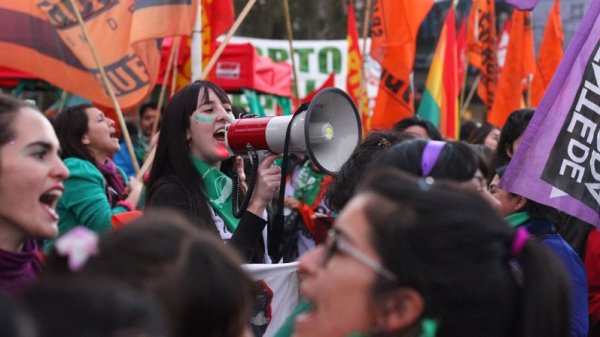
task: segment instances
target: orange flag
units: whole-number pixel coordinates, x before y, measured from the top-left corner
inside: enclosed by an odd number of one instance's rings
[[[133,6],[133,1],[77,1],[77,10],[81,13],[100,60],[106,71],[108,79],[123,110],[134,107],[147,97],[157,79],[160,60],[159,37],[188,34],[193,28],[196,12],[196,1],[183,2],[178,0],[155,1],[149,0],[137,0]],[[83,38],[81,29],[69,1],[20,0],[16,1],[1,1],[0,9],[0,64],[33,74],[65,90],[104,106],[113,105],[100,80],[100,73],[89,47]]]
[[[497,83],[498,69],[496,49],[497,43],[495,12],[495,0],[474,0],[470,14],[467,30],[467,54],[469,62],[480,71],[480,79],[477,90],[478,95],[486,107],[488,111],[491,109],[494,99]]]
[[[350,0],[348,9],[347,26],[347,40],[348,46],[347,51],[348,59],[347,66],[348,68],[346,84],[346,90],[350,96],[356,103],[361,116],[362,126],[364,135],[368,130],[369,121],[368,100],[366,91],[366,87],[363,87],[361,98],[361,87],[363,75],[363,61],[359,45],[358,33],[356,25],[355,10],[354,12],[353,0]]]
[[[523,93],[524,83],[535,71],[535,64],[533,42],[533,35],[531,19],[531,13],[517,10],[513,10],[509,42],[508,44],[505,63],[499,78],[497,90],[492,109],[488,114],[487,121],[494,125],[503,126],[508,115],[513,111],[523,107]]]
[[[202,64],[205,68],[216,48],[215,38],[226,32],[233,23],[235,14],[232,0],[201,0],[202,8]]]
[[[371,56],[382,65],[382,71],[376,103],[371,122],[372,128],[391,128],[398,120],[414,116],[413,91],[410,78],[413,68],[416,49],[416,38],[421,23],[433,6],[433,0],[377,0],[374,8],[371,32]]]
[[[536,65],[536,71],[532,82],[531,105],[536,107],[541,100],[551,80],[554,73],[562,59],[563,53],[562,45],[563,43],[563,33],[560,15],[560,7],[559,0],[555,0],[552,8],[549,14]]]

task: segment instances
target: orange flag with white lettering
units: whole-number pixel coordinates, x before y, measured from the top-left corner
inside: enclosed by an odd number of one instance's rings
[[[469,17],[467,31],[467,54],[469,63],[479,69],[480,79],[477,90],[478,95],[486,107],[488,111],[492,108],[498,79],[497,44],[495,6],[495,0],[474,0]]]
[[[411,76],[413,69],[416,50],[416,39],[420,25],[433,6],[434,0],[377,0],[374,8],[371,31],[371,56],[381,64],[382,70],[375,107],[371,121],[371,127],[384,129],[392,127],[395,123],[404,118],[414,116],[413,90],[411,84]]]
[[[552,8],[549,13],[541,45],[539,50],[538,57],[536,64],[536,71],[534,75],[532,84],[531,103],[532,106],[537,106],[541,100],[558,66],[562,59],[563,53],[563,33],[560,14],[560,7],[559,0],[555,0]]]
[[[535,64],[533,42],[533,34],[531,18],[531,12],[521,11],[514,9],[512,16],[512,21],[505,63],[499,78],[497,90],[492,109],[487,116],[487,121],[492,124],[501,127],[504,125],[506,119],[511,112],[517,109],[523,108],[523,90],[526,86],[526,82],[531,75],[535,72]]]
[[[125,109],[136,106],[151,92],[158,74],[160,58],[160,38],[165,36],[188,35],[193,28],[196,12],[195,0],[121,0],[90,1],[77,1],[77,9],[81,14],[121,107]],[[89,47],[83,38],[81,29],[69,1],[20,0],[16,1],[1,1],[0,9],[0,64],[33,74],[67,91],[104,106],[113,106],[101,82],[99,72]]]

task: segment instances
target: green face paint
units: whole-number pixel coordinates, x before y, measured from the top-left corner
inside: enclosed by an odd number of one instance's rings
[[[209,123],[214,122],[214,117],[208,116],[199,115],[195,115],[194,118],[196,120],[200,122],[204,122]]]
[[[235,118],[233,114],[228,114],[228,121],[231,122],[235,120]]]

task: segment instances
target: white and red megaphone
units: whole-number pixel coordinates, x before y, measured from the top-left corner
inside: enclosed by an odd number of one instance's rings
[[[328,88],[320,91],[313,99],[306,110],[300,112],[295,116],[261,117],[236,119],[227,127],[225,136],[227,149],[231,155],[245,154],[249,145],[253,150],[266,150],[276,153],[283,153],[287,129],[291,121],[288,152],[307,152],[313,163],[323,171],[330,174],[335,174],[350,156],[355,148],[361,142],[361,125],[359,113],[352,99],[344,92],[337,88]]]

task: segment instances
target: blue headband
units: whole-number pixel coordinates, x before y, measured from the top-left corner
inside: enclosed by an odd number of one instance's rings
[[[443,148],[447,143],[443,141],[428,141],[423,151],[421,161],[422,177],[427,177],[435,165]]]

